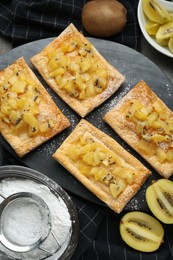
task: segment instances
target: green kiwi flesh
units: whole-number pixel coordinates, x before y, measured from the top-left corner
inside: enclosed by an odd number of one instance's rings
[[[152,252],[157,250],[163,242],[164,230],[162,226],[159,221],[148,214],[141,212],[138,211],[134,212],[130,212],[125,214],[122,218],[120,224],[120,232],[121,236],[125,243],[129,245],[131,247],[139,251],[146,252]]]
[[[161,221],[166,224],[173,224],[173,182],[169,180],[165,179],[161,179],[155,182],[147,188],[146,193],[146,199],[148,206],[153,214]]]

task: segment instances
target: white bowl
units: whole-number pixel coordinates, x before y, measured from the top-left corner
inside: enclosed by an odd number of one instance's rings
[[[173,58],[173,54],[169,51],[168,47],[163,47],[157,43],[154,37],[150,36],[147,32],[145,28],[146,24],[148,20],[143,11],[142,4],[142,0],[140,0],[138,6],[138,13],[137,11],[139,25],[142,32],[144,36],[150,45],[154,47],[155,49],[161,53],[166,55],[172,58]],[[173,2],[169,2],[164,0],[158,0],[158,2],[164,6],[168,11],[173,12]]]

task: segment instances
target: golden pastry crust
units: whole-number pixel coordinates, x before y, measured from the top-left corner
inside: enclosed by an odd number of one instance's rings
[[[121,86],[125,79],[123,75],[115,68],[106,61],[103,57],[89,41],[75,28],[73,24],[70,24],[58,37],[45,47],[42,51],[31,58],[31,62],[40,73],[49,86],[74,110],[82,117],[84,117],[94,109],[104,102],[107,99]],[[70,94],[61,87],[59,81],[55,78],[50,76],[48,68],[48,64],[49,60],[48,55],[51,50],[57,50],[65,48],[65,42],[70,42],[71,38],[76,40],[78,45],[83,44],[83,46],[90,46],[90,49],[86,50],[89,54],[83,53],[78,54],[75,49],[73,52],[69,52],[68,54],[64,51],[66,57],[72,57],[72,60],[64,66],[60,66],[64,68],[63,69],[68,67],[68,72],[61,72],[65,74],[73,74],[69,81],[75,80],[74,84],[79,84],[78,91],[83,87],[86,92],[85,86],[84,86],[86,82],[82,81],[81,85],[78,79],[80,73],[75,72],[75,78],[74,75],[74,69],[75,65],[69,73],[69,69],[70,65],[75,57],[82,58],[81,63],[86,62],[86,57],[92,54],[98,61],[100,65],[100,69],[104,71],[107,75],[106,82],[106,86],[104,86],[103,91],[99,94],[99,89],[100,85],[97,86],[98,93],[96,95],[92,95],[92,93],[87,90],[88,95],[87,98],[83,98],[81,93],[80,96],[81,98],[75,96],[77,92],[75,88],[75,93]],[[90,76],[93,77],[90,73],[91,68],[87,70],[86,66],[82,74],[82,80],[86,77],[88,81]],[[95,83],[92,85],[98,85],[98,79],[95,79]],[[62,73],[61,75],[60,80],[62,79]],[[104,84],[102,79],[101,84]],[[85,52],[84,48],[81,50]],[[81,66],[79,63],[79,67]]]
[[[53,155],[53,157],[78,179],[80,182],[117,213],[121,212],[127,203],[137,192],[150,174],[150,171],[135,158],[130,154],[113,139],[107,135],[85,120],[83,118],[73,131]],[[96,145],[94,157],[98,151],[101,151],[101,158],[99,163],[96,159],[92,165],[89,163],[83,164],[89,157],[89,153],[78,155],[77,160],[74,157],[79,147],[79,153],[85,152],[88,148],[89,142],[85,147],[84,140],[88,142],[92,140],[93,146]],[[118,179],[119,184],[118,189],[120,188],[121,192],[113,196],[110,190],[111,183],[115,183]],[[131,171],[133,179],[127,182],[127,176]],[[100,169],[107,173],[99,179],[101,172],[99,174]],[[123,169],[120,174],[119,176],[116,169]],[[81,141],[81,147],[78,145]],[[70,156],[70,149],[70,148],[72,153]]]
[[[138,84],[123,97],[104,117],[104,119],[115,131],[119,136],[123,139],[135,150],[161,175],[166,178],[168,178],[172,175],[173,171],[173,113],[158,97],[149,87],[142,79]],[[136,102],[135,107],[133,104]]]
[[[0,102],[1,107],[0,116],[0,130],[2,135],[16,152],[19,157],[23,156],[65,129],[70,126],[70,122],[63,114],[56,105],[46,90],[29,67],[28,66],[23,57],[22,57],[0,72]]]

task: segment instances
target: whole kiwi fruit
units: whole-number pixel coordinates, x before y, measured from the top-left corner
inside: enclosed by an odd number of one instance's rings
[[[87,32],[94,36],[99,37],[107,37],[118,34],[119,33],[123,30],[126,24],[127,20],[127,11],[125,7],[119,2],[115,0],[94,0],[86,3],[83,8],[82,13],[82,22],[84,27]]]

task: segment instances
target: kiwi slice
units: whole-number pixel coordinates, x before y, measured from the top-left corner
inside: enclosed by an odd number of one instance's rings
[[[161,221],[166,224],[173,224],[173,182],[169,180],[165,179],[160,179],[148,187],[146,191],[146,200],[149,207],[153,214]]]
[[[130,212],[125,214],[122,218],[120,222],[120,233],[123,240],[131,247],[137,250],[144,252],[152,252],[157,250],[163,242],[164,230],[160,222],[148,214],[141,212],[137,211],[135,212]]]
[[[171,20],[171,16],[169,12],[165,9],[165,7],[160,4],[157,0],[142,0],[142,2],[143,10],[145,14],[148,18],[150,20],[157,23],[162,24],[163,24],[170,21]]]
[[[147,21],[146,27],[145,27],[147,32],[148,32],[149,35],[151,35],[155,36],[160,26],[161,25],[155,22],[149,21],[148,23]]]
[[[173,37],[169,39],[168,46],[169,50],[173,53]]]
[[[163,42],[165,41],[169,41],[169,38],[172,37],[173,37],[173,21],[169,21],[171,22],[166,23],[159,28],[156,34],[156,41],[159,43],[163,41]]]

